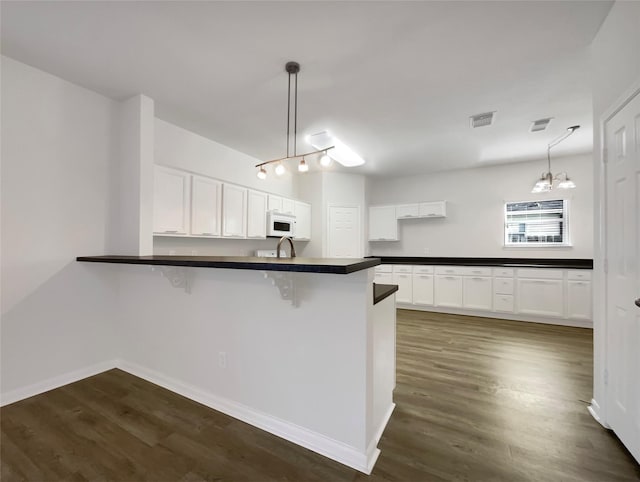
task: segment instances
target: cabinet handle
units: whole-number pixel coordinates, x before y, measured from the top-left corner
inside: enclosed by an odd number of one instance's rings
[[[178,233],[178,230],[165,230],[164,233]]]
[[[444,279],[451,280],[455,280],[458,278],[451,276],[447,276],[445,277],[444,278]]]
[[[473,277],[470,279],[477,281],[481,281],[485,278],[477,277]]]

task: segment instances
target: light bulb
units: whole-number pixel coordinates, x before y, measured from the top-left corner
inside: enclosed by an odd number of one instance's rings
[[[563,189],[572,189],[576,187],[575,183],[571,180],[567,178],[568,179],[563,180],[559,182],[557,187]]]
[[[321,166],[326,167],[330,166],[332,162],[332,160],[325,152],[321,158],[320,157],[320,162]]]
[[[287,171],[282,163],[278,163],[278,164],[275,169],[275,171],[276,175],[280,176],[284,174]]]
[[[300,172],[307,172],[309,169],[309,167],[304,159],[304,157],[300,162],[298,166],[299,173]]]
[[[267,175],[267,173],[264,167],[260,167],[260,168],[257,173],[257,177],[262,180],[266,179]]]

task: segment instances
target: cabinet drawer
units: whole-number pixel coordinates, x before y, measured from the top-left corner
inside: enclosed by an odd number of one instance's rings
[[[508,312],[512,313],[514,310],[514,299],[513,295],[499,294],[494,294],[494,302],[493,307],[494,311],[499,312]]]
[[[411,274],[414,268],[410,265],[394,265],[393,268],[393,272],[396,273],[406,273]]]
[[[400,205],[396,206],[396,217],[399,219],[411,218],[415,218],[419,217],[419,204],[407,204],[405,205]]]
[[[554,279],[563,280],[563,270],[549,269],[539,268],[537,269],[533,268],[531,269],[518,269],[517,274],[518,278],[541,279]]]
[[[568,280],[591,280],[592,276],[592,271],[590,270],[569,270],[568,273]]]
[[[434,267],[432,266],[414,266],[413,269],[413,273],[416,274],[433,274],[434,272]]]
[[[494,278],[494,290],[496,294],[513,295],[514,282],[513,278]]]
[[[460,267],[444,266],[438,266],[436,267],[435,268],[435,274],[440,275],[462,275],[464,271],[464,268]]]
[[[464,267],[462,272],[464,275],[471,276],[491,276],[492,272],[491,268],[479,267]]]
[[[393,274],[389,272],[390,273],[375,273],[374,279],[375,283],[382,284],[393,284]]]
[[[379,265],[375,267],[375,273],[392,273],[393,271],[393,265]]]
[[[513,277],[514,275],[514,269],[512,268],[494,268],[493,271],[493,275],[499,277]]]

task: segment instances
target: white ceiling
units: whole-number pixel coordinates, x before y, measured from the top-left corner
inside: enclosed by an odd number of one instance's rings
[[[570,125],[581,124],[583,128],[554,150],[556,156],[589,152],[592,147],[592,121],[588,47],[613,3],[608,1],[432,2],[150,2],[1,2],[2,53],[118,100],[142,92],[155,100],[158,116],[263,160],[284,156],[286,120],[286,60],[296,60],[302,65],[299,80],[299,130],[303,135],[329,129],[368,161],[364,167],[353,170],[374,175],[400,175],[544,158],[547,143]],[[470,130],[468,115],[496,110],[494,126]],[[543,117],[555,117],[547,132],[529,133],[530,122]]]

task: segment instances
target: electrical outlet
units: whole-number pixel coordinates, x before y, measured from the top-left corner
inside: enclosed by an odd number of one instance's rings
[[[219,352],[218,358],[219,364],[220,367],[224,369],[227,365],[227,356],[226,352]]]
[[[429,248],[428,247],[424,247],[423,249],[423,253],[424,255],[428,255],[429,251]]]

